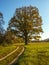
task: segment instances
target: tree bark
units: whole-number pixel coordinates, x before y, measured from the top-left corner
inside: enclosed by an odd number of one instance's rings
[[[27,38],[25,38],[25,45],[29,44],[28,43]]]
[[[27,45],[28,44],[27,33],[25,35],[25,45]]]

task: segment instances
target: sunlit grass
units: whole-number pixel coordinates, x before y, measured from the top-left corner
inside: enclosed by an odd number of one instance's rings
[[[17,65],[49,65],[49,42],[33,42],[35,43],[31,43],[27,45],[25,45],[25,50],[23,54],[19,59],[17,63]]]

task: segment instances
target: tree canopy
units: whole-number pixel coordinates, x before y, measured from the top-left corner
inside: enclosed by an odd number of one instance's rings
[[[24,39],[25,44],[27,44],[31,38],[32,39],[39,40],[40,37],[41,39],[40,33],[42,33],[43,32],[42,27],[42,18],[39,14],[39,12],[38,8],[30,6],[28,7],[17,8],[14,15],[10,20],[8,30],[13,30],[15,35],[18,37],[20,37]]]

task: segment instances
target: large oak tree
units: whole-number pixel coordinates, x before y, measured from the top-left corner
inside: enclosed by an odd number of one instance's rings
[[[42,19],[40,15],[39,16],[39,12],[38,8],[30,6],[28,7],[17,8],[14,15],[10,20],[8,30],[14,30],[14,34],[19,37],[23,38],[25,42],[26,45],[30,39],[40,40],[38,39],[41,38],[40,33],[42,33],[43,32],[42,27]]]

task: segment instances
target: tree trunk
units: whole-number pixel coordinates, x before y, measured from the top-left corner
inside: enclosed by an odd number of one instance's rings
[[[25,39],[25,45],[29,44],[28,43],[27,39]]]
[[[24,33],[25,39],[24,37],[25,45],[29,44],[28,43],[28,41],[27,37],[28,39],[27,34],[27,30],[25,28]],[[25,24],[25,26],[26,26],[26,25]]]
[[[29,44],[28,43],[27,34],[25,34],[25,45]]]

